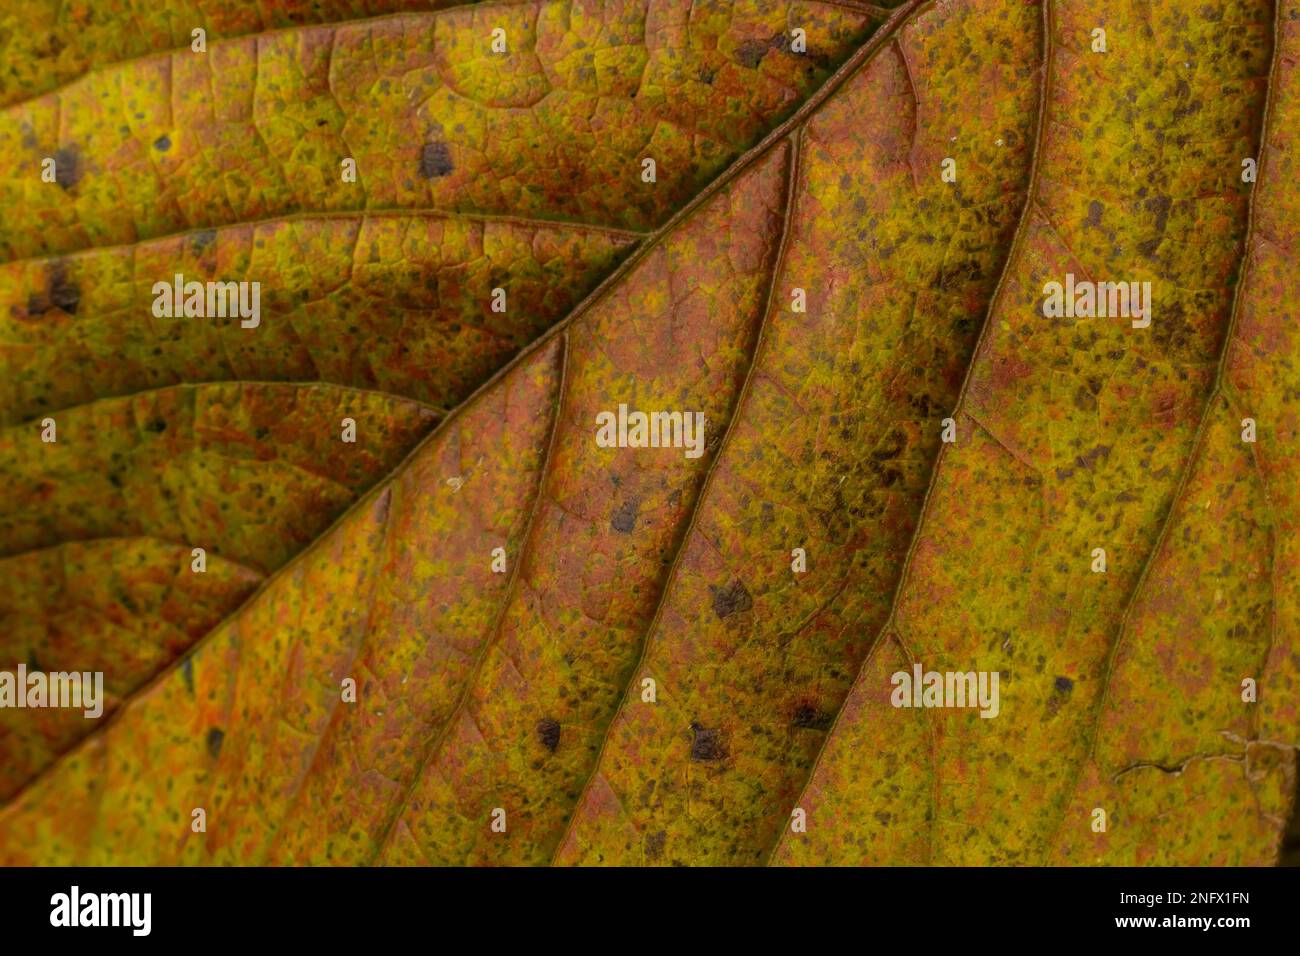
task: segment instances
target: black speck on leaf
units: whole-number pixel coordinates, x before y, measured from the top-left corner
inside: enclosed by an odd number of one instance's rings
[[[79,305],[80,293],[79,286],[68,278],[65,270],[60,263],[52,271],[49,289],[50,300],[53,304],[69,314],[75,314]]]
[[[1103,204],[1096,200],[1092,200],[1089,204],[1087,217],[1085,224],[1090,227],[1101,228],[1101,220],[1104,210]]]
[[[71,145],[57,149],[53,157],[55,164],[55,182],[66,191],[74,187],[81,179],[83,174],[80,151],[76,145]]]
[[[57,260],[48,267],[46,278],[46,289],[41,292],[30,295],[27,304],[28,316],[40,317],[54,308],[58,308],[70,315],[76,314],[80,299],[80,289],[77,283],[69,278],[66,265],[62,260]]]
[[[419,164],[419,172],[422,177],[428,179],[439,178],[449,175],[454,168],[448,146],[440,141],[423,144]]]
[[[694,721],[691,725],[693,736],[690,755],[692,760],[703,761],[715,761],[723,759],[726,755],[721,740],[721,732],[716,728],[707,728]]]
[[[560,740],[561,726],[559,722],[553,718],[547,717],[539,721],[536,728],[539,738],[548,751],[552,753],[556,751]]]
[[[640,502],[634,498],[622,503],[614,512],[611,518],[611,526],[614,531],[625,534],[630,534],[635,528],[638,515]]]
[[[803,703],[796,708],[792,721],[793,726],[798,728],[824,730],[829,729],[831,722],[831,717],[817,709],[813,704]]]
[[[751,69],[758,66],[770,48],[766,42],[750,39],[739,44],[735,53],[735,60],[741,65]]]
[[[750,610],[753,605],[752,598],[741,582],[735,581],[716,590],[714,594],[713,605],[715,613],[719,619],[723,619],[734,613]]]

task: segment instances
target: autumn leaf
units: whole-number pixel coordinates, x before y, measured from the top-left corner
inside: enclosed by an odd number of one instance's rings
[[[8,426],[66,409],[179,384],[247,381],[321,384],[376,391],[427,405],[440,416],[454,407],[522,348],[560,319],[633,247],[639,235],[588,227],[423,213],[311,216],[224,227],[53,259],[24,260],[0,265],[0,312],[6,350],[20,365],[0,389],[0,412]],[[253,330],[236,321],[195,322],[194,317],[153,315],[154,283],[173,285],[178,273],[188,281],[260,282],[259,323]],[[499,289],[504,311],[492,311],[493,289]]]
[[[806,95],[875,23],[874,15],[850,7],[797,1],[704,9],[676,0],[672,3],[582,6],[563,2],[510,3],[278,31],[212,43],[203,55],[184,49],[101,67],[61,90],[8,106],[0,132],[0,200],[8,212],[0,234],[0,253],[7,259],[56,254],[293,213],[430,209],[557,220],[644,230],[660,224]],[[789,52],[786,34],[794,23],[806,32],[807,53]],[[341,188],[340,163],[345,157],[356,160],[356,188]],[[55,158],[58,189],[28,173]],[[664,172],[650,189],[640,176],[643,156]],[[504,52],[492,52],[492,30],[504,31]]]
[[[199,52],[181,40],[175,10],[143,29],[129,7],[44,5],[27,13],[59,21],[46,49],[19,39],[5,98],[39,93],[52,76],[71,81],[51,92],[12,103],[0,116],[13,183],[0,190],[7,212],[0,234],[0,352],[12,370],[0,387],[0,458],[12,487],[0,510],[0,558],[35,555],[42,567],[80,566],[83,543],[124,539],[95,553],[120,588],[81,605],[99,635],[71,634],[59,591],[38,607],[16,582],[0,604],[5,655],[53,670],[116,633],[151,650],[122,654],[110,683],[115,697],[128,694],[184,649],[175,625],[192,640],[239,605],[259,579],[283,565],[396,465],[441,418],[582,300],[654,226],[811,92],[881,19],[876,12],[825,3],[742,4],[723,15],[676,3],[605,9],[538,3],[415,13],[265,32],[267,27],[402,9],[410,4],[318,5],[311,10],[209,7],[196,19],[213,43]],[[4,724],[5,797],[88,727],[72,719],[52,739],[18,718]],[[212,552],[241,582],[218,609],[211,588],[176,572],[179,552],[163,543]],[[197,317],[182,290],[193,283],[257,289],[254,313]],[[136,590],[146,581],[196,592],[141,611]],[[170,610],[189,599],[211,608],[202,627]],[[791,50],[790,23],[803,32],[803,50]],[[642,156],[655,159],[654,176],[642,176]],[[156,53],[164,34],[182,49]]]
[[[212,586],[253,586],[240,572],[272,571],[254,595],[0,810],[0,859],[8,863],[716,864],[1267,863],[1277,860],[1296,786],[1295,509],[1294,265],[1298,3],[1224,0],[1196,9],[1126,0],[1099,15],[1081,0],[1012,5],[938,0],[901,5],[819,90],[675,213],[626,198],[614,216],[583,189],[611,179],[608,164],[537,200],[590,229],[592,292],[534,341],[500,353],[504,367],[459,404],[455,389],[386,395],[370,382],[318,380],[322,404],[349,387],[395,404],[374,419],[399,428],[398,402],[440,421],[407,459],[297,556],[272,563],[285,541],[210,516],[203,525],[236,560]],[[139,488],[171,487],[169,470],[257,442],[262,388],[234,373],[215,377],[222,401],[175,401],[174,452],[136,452],[111,491],[120,424],[106,429],[107,465],[71,476],[15,459],[50,501],[8,517],[5,533],[76,579],[88,557],[79,527],[99,520],[145,541],[187,501],[141,509]],[[901,706],[895,685],[916,670],[1000,677],[982,708]],[[1044,296],[1067,281],[1136,283],[1124,315],[1053,313]],[[603,415],[680,412],[679,441],[620,448],[596,439]],[[494,157],[451,186],[472,198],[404,197],[455,217],[495,215]],[[154,616],[167,578],[126,566],[114,573]],[[322,458],[278,438],[256,459],[289,468]],[[173,385],[119,392],[128,403],[195,390],[177,362]],[[196,612],[138,645],[138,654],[204,626]],[[234,477],[204,495],[261,511]],[[39,609],[54,602],[35,581],[10,590]],[[618,87],[630,63],[616,58],[595,74]],[[157,548],[146,560],[175,574],[177,553]],[[311,514],[311,484],[303,489],[285,516]],[[485,35],[484,8],[455,14]],[[83,654],[61,623],[60,653]],[[335,484],[364,480],[340,464]],[[771,55],[741,44],[742,62]],[[250,359],[285,361],[286,347]]]
[[[1258,864],[1274,861],[1295,787],[1295,642],[1285,622],[1294,598],[1286,575],[1292,487],[1284,476],[1298,433],[1288,397],[1294,272],[1284,252],[1293,229],[1294,169],[1286,148],[1296,117],[1297,4],[1283,2],[1274,28],[1269,3],[1225,3],[1209,18],[1131,3],[1107,24],[1109,36],[1141,36],[1145,23],[1158,44],[1113,43],[1105,59],[1089,56],[1087,18],[1073,3],[1051,6],[1050,91],[1030,203],[960,404],[959,441],[944,450],[891,616],[836,724],[799,805],[821,826],[783,836],[775,862]],[[915,665],[1000,670],[1004,676],[998,719],[981,721],[890,706],[889,673]],[[1042,320],[1042,281],[1069,273],[1150,281],[1157,304],[1145,335],[1122,321]],[[1242,157],[1261,157],[1256,191],[1241,181]],[[1257,417],[1267,438],[1243,442],[1241,416]],[[1244,678],[1258,682],[1259,704],[1244,701]],[[1110,148],[1121,134],[1131,145],[1122,156]],[[1128,156],[1144,156],[1143,173],[1136,176]],[[1153,121],[1129,124],[1133,108]]]
[[[249,3],[244,0],[175,0],[165,5],[135,6],[122,2],[56,3],[49,0],[9,0],[0,19],[0,48],[5,66],[0,76],[0,106],[47,92],[80,77],[91,70],[162,50],[192,46],[195,30],[203,30],[203,40],[241,36],[265,30],[407,11],[423,11],[454,5],[446,0],[281,0]]]
[[[6,628],[1,644],[11,667],[20,661],[31,671],[98,671],[105,675],[103,714],[110,714],[122,700],[201,638],[254,591],[264,577],[257,571],[216,555],[208,556],[205,574],[193,574],[191,548],[146,537],[108,538],[75,542],[0,559],[0,601]],[[6,758],[0,766],[0,792],[11,794],[89,731],[83,710],[0,710],[0,741]]]

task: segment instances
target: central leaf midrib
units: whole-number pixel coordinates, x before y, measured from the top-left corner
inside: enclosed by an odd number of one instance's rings
[[[168,678],[171,673],[185,664],[228,622],[234,620],[268,590],[316,551],[351,515],[371,506],[377,496],[385,493],[426,446],[434,442],[491,391],[494,385],[520,366],[608,296],[632,270],[690,216],[734,181],[773,145],[800,127],[921,9],[937,0],[907,0],[850,55],[800,107],[752,147],[746,150],[672,216],[646,236],[628,256],[563,319],[524,348],[447,415],[407,453],[395,469],[361,496],[312,542],[264,580],[261,585],[222,621],[137,691],[106,720],[24,786],[24,791],[56,770],[68,758],[102,735],[130,709],[130,702]]]

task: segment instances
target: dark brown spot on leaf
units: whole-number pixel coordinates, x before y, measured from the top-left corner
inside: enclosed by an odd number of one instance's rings
[[[66,264],[61,260],[57,260],[48,267],[46,278],[47,282],[45,291],[29,295],[27,310],[29,316],[41,316],[55,307],[70,315],[75,314],[79,305],[80,293],[79,286],[68,277]]]
[[[83,173],[79,148],[73,145],[57,149],[53,157],[55,161],[55,179],[57,184],[66,191],[76,185],[81,180]]]
[[[743,41],[736,49],[734,59],[741,65],[751,69],[758,66],[770,48],[766,42],[752,39]]]
[[[706,728],[694,721],[691,725],[693,736],[690,755],[692,760],[703,761],[715,761],[723,759],[726,755],[721,739],[721,732],[716,728]]]
[[[621,504],[614,512],[611,518],[611,527],[619,533],[630,534],[635,528],[639,510],[639,500],[631,499]]]
[[[426,143],[422,148],[419,165],[419,172],[422,177],[427,179],[440,178],[450,174],[454,168],[448,146],[441,142]]]
[[[719,619],[723,619],[734,613],[750,610],[753,605],[752,598],[741,582],[737,580],[714,591],[713,608]]]
[[[1085,223],[1089,227],[1101,228],[1101,219],[1104,209],[1103,204],[1095,199],[1089,202],[1088,213]]]
[[[792,720],[792,725],[798,728],[824,730],[829,728],[832,721],[831,715],[822,712],[814,705],[810,703],[801,703],[795,710]]]
[[[558,721],[550,717],[546,717],[538,722],[536,729],[540,740],[549,752],[554,753],[558,746],[560,740],[561,726]]]

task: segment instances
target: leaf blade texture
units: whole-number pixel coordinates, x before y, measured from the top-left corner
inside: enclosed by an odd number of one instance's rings
[[[632,690],[620,709],[559,858],[572,863],[675,863],[752,864],[761,861],[783,819],[888,598],[920,504],[942,426],[972,348],[1027,181],[1040,41],[1034,9],[1022,7],[993,11],[936,5],[909,22],[802,132],[803,167],[780,284],[785,300],[774,307],[743,408],[683,550],[637,675],[662,683],[667,704],[648,708]],[[956,139],[967,142],[962,163],[977,174],[971,187],[943,182],[936,173]],[[939,120],[976,95],[987,97],[988,111],[966,113],[962,125]],[[791,311],[789,288],[814,288],[807,316]],[[944,37],[980,36],[980,47],[963,52],[943,46]],[[946,88],[924,84],[925,71],[964,78]],[[845,236],[844,223],[855,213],[874,228]],[[792,572],[792,548],[803,547],[811,570]],[[833,185],[844,174],[871,187],[838,192]],[[1015,118],[1009,127],[988,123],[1003,112]]]
[[[81,657],[115,669],[107,719],[82,741],[64,715],[0,729],[14,760],[1,779],[0,860],[9,863],[504,865],[1259,865],[1283,858],[1296,787],[1295,382],[1297,49],[1300,9],[1295,0],[1092,4],[911,1],[889,12],[855,4],[493,4],[277,30],[226,21],[208,62],[70,52],[53,94],[14,73],[0,130],[50,129],[49,113],[114,83],[148,102],[188,69],[245,92],[223,129],[258,141],[243,158],[190,160],[192,123],[168,139],[185,172],[109,203],[100,176],[130,167],[84,162],[78,184],[50,186],[48,208],[2,199],[50,228],[4,233],[0,347],[30,360],[1,397],[0,454],[20,493],[0,514],[0,616],[23,624],[0,650],[44,667]],[[171,351],[151,358],[148,335],[114,328],[153,270],[176,261],[202,279],[276,273],[268,339],[170,322]],[[314,180],[243,168],[252,156],[311,165],[337,132],[371,146],[390,127],[412,130],[354,195],[332,205]],[[700,446],[614,447],[596,438],[603,415],[630,410],[704,416]],[[914,670],[1000,677],[994,708],[900,706],[895,684]],[[1149,317],[1052,313],[1048,283],[1150,282]],[[371,443],[340,456],[334,419],[361,401]],[[528,308],[484,327],[484,299],[503,280]],[[37,418],[50,413],[70,440],[54,454],[34,454]],[[191,536],[213,541],[212,577],[183,574]],[[88,107],[58,125],[65,150],[104,117]],[[643,149],[666,156],[655,190],[637,184]],[[503,17],[512,52],[491,61],[486,37]],[[810,61],[798,62],[788,40],[793,25],[809,24]],[[538,139],[562,130],[569,138],[540,163]],[[263,479],[289,468],[328,480]],[[227,202],[198,213],[179,197]]]
[[[1156,13],[1161,44],[1176,44],[1183,32],[1216,67],[1213,81],[1238,91],[1234,97],[1198,99],[1204,109],[1131,134],[1148,155],[1183,122],[1193,122],[1199,135],[1177,137],[1149,181],[1170,187],[1155,194],[1101,148],[1124,82],[1097,83],[1080,26],[1081,4],[1053,4],[1052,98],[1045,107],[1094,118],[1091,129],[1058,128],[1042,146],[1033,197],[965,393],[961,423],[973,439],[945,450],[887,632],[863,670],[801,802],[811,818],[821,818],[837,836],[814,847],[808,834],[784,834],[776,862],[1123,863],[1266,863],[1276,850],[1278,811],[1287,804],[1287,757],[1265,754],[1253,771],[1240,743],[1235,760],[1162,767],[1171,751],[1153,737],[1148,706],[1160,693],[1160,673],[1126,665],[1135,653],[1166,655],[1188,621],[1159,562],[1190,543],[1177,526],[1188,493],[1208,507],[1197,452],[1218,445],[1240,475],[1242,451],[1222,449],[1218,369],[1235,311],[1232,285],[1247,233],[1248,194],[1238,180],[1239,156],[1256,154],[1268,67],[1270,4],[1230,4],[1220,26]],[[1150,338],[1133,338],[1122,321],[1042,320],[1040,285],[1072,268],[1087,275],[1149,275],[1167,320]],[[945,713],[891,707],[890,674],[918,663],[1003,671],[1002,716],[973,723]],[[1241,712],[1239,674],[1203,673],[1163,703]],[[1175,59],[1142,79],[1151,102],[1194,92]],[[1240,488],[1216,487],[1214,506],[1242,509],[1235,520],[1252,525],[1261,513],[1248,476]],[[1147,10],[1121,9],[1116,25],[1128,36],[1145,21]],[[1224,604],[1201,619],[1224,648]],[[1208,578],[1226,574],[1193,544],[1190,556]],[[929,772],[903,773],[908,753],[923,753]],[[1107,550],[1107,573],[1089,573],[1093,547]],[[960,592],[983,597],[957,606],[944,596]],[[876,808],[876,818],[846,810],[858,801]],[[1231,603],[1239,608],[1255,600],[1253,586]],[[1107,813],[1104,833],[1091,827],[1096,810]],[[975,533],[987,521],[997,521],[998,535]],[[1182,667],[1200,652],[1179,649]],[[1124,70],[1124,54],[1106,68]]]
[[[880,19],[880,12],[822,3],[742,4],[731,11],[694,10],[691,4],[514,4],[435,11],[382,1],[303,8],[220,5],[143,14],[110,4],[89,11],[31,2],[20,15],[59,24],[47,47],[6,31],[14,59],[1,90],[0,137],[16,147],[0,265],[0,357],[14,370],[0,386],[0,459],[19,485],[0,515],[5,556],[104,539],[139,537],[198,546],[265,576],[322,533],[443,417],[585,298],[647,234],[599,223],[664,218],[740,150],[798,104]],[[188,293],[160,312],[157,285],[206,284],[209,311],[217,288],[254,284],[265,292],[251,329],[226,311],[194,314]],[[390,196],[371,195],[405,148],[411,161]],[[61,637],[51,621],[40,635],[26,628],[18,660]],[[596,197],[589,223],[562,221],[583,192]],[[210,49],[189,50],[187,15],[210,33]],[[170,576],[175,556],[154,549],[132,555],[154,554],[153,580]],[[659,180],[643,183],[637,165],[642,152],[658,157]],[[806,56],[790,51],[788,20],[807,32]],[[53,184],[24,175],[44,158],[56,163]],[[447,141],[454,132],[478,159],[474,172]],[[497,25],[506,31],[507,52],[497,57],[487,46]],[[57,425],[58,444],[35,441],[47,420]],[[404,143],[414,119],[437,134]],[[340,181],[342,158],[357,162],[357,182]],[[354,445],[339,440],[348,419],[358,428]],[[153,675],[121,662],[137,685]],[[105,615],[133,615],[110,598]],[[231,588],[227,613],[248,593]],[[158,54],[160,30],[177,48]],[[714,132],[695,129],[697,107]],[[3,609],[5,623],[27,612]]]

